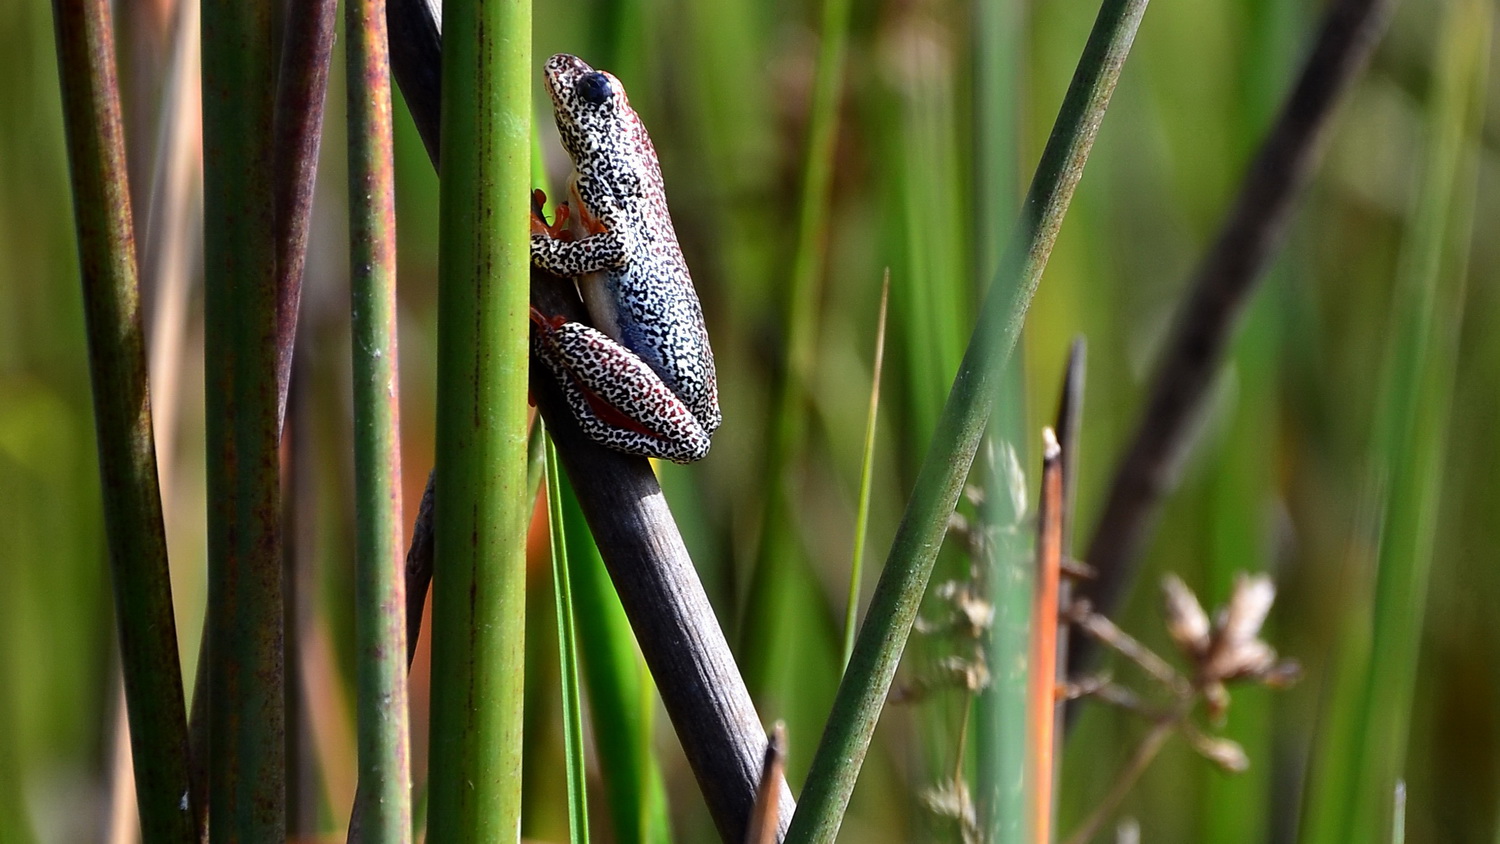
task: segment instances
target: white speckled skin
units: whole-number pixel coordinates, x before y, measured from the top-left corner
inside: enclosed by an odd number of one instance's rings
[[[532,236],[532,263],[555,275],[576,279],[594,326],[539,318],[533,348],[558,377],[585,433],[602,444],[629,453],[686,462],[703,458],[720,420],[714,364],[701,309],[672,225],[655,149],[618,80],[571,55],[558,54],[545,63],[544,74],[561,138],[575,166],[570,186],[574,223],[569,240],[538,232]]]

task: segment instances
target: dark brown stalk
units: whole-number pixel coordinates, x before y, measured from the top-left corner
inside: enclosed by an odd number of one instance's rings
[[[274,124],[276,161],[275,182],[275,217],[277,252],[277,346],[278,428],[284,418],[300,301],[327,86],[337,8],[336,0],[288,0],[285,8],[280,70],[278,74]]]
[[[549,375],[534,371],[533,394],[568,475],[719,832],[726,842],[742,842],[751,816],[768,741],[761,722],[648,461],[605,449],[583,436]],[[439,147],[441,28],[437,10],[430,0],[388,0],[392,69],[434,164]],[[576,320],[587,318],[572,285],[533,270],[531,300],[542,312]],[[413,642],[421,618],[412,577],[421,580],[423,564],[415,549],[408,556],[408,630]],[[793,813],[794,802],[784,780],[780,784],[779,839]],[[419,523],[413,543],[422,542],[424,527]]]
[[[54,20],[83,293],[104,512],[140,818],[145,841],[190,842],[196,838],[189,791],[187,723],[176,636],[144,350],[135,246],[109,0],[56,0]]]
[[[1238,196],[1215,241],[1188,284],[1188,293],[1153,378],[1145,410],[1115,475],[1085,559],[1098,573],[1098,579],[1081,587],[1101,613],[1109,614],[1123,599],[1166,494],[1174,488],[1198,418],[1249,301],[1281,241],[1296,200],[1312,175],[1337,102],[1368,62],[1395,0],[1335,0],[1325,15],[1318,37],[1295,85],[1246,174]],[[1093,648],[1086,639],[1071,653],[1073,667],[1081,666]]]

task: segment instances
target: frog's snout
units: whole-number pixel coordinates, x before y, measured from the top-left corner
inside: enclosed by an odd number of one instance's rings
[[[560,53],[551,57],[544,66],[544,76],[549,94],[555,98],[562,92],[572,90],[577,80],[587,74],[592,73],[594,69],[581,59],[571,54]]]

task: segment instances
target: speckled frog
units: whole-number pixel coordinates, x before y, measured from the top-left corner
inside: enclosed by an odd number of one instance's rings
[[[569,185],[570,203],[560,206],[556,221],[549,227],[538,213],[532,220],[531,257],[534,265],[555,275],[576,280],[593,326],[533,312],[533,349],[556,376],[581,427],[590,438],[622,452],[689,463],[705,456],[720,421],[714,362],[699,302],[670,218],[655,149],[617,78],[567,54],[557,54],[545,63],[544,74],[561,139],[575,166]]]

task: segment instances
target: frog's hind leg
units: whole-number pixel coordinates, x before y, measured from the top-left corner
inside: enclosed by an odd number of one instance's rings
[[[710,436],[686,405],[641,358],[603,333],[582,323],[546,318],[533,311],[533,321],[537,323],[533,347],[557,377],[573,414],[588,437],[606,446],[627,453],[687,463],[700,459],[708,453]]]

